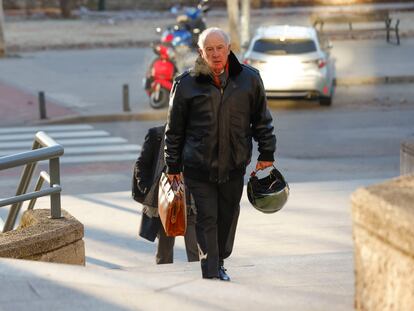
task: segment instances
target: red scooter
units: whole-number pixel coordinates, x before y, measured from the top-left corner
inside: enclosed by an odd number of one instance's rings
[[[144,79],[144,87],[146,92],[150,99],[149,103],[152,108],[157,109],[168,106],[169,96],[172,86],[173,80],[177,72],[176,66],[173,60],[174,56],[174,52],[173,49],[162,44],[158,43],[153,46],[154,53],[158,55],[152,62]]]

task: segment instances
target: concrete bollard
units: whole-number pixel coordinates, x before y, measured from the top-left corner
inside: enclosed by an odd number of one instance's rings
[[[124,84],[123,87],[123,111],[125,112],[129,112],[131,111],[129,103],[129,88],[128,84]]]
[[[46,107],[45,96],[44,92],[42,91],[38,93],[39,111],[40,115],[40,119],[47,119]]]

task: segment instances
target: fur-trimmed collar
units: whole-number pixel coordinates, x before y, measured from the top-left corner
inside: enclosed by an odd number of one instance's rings
[[[198,57],[195,62],[194,68],[190,70],[190,75],[194,77],[201,82],[204,81],[210,81],[212,80],[211,75],[212,74],[211,70],[201,56],[198,56]],[[230,51],[230,53],[228,57],[229,69],[229,77],[231,77],[239,74],[243,69],[237,58],[234,54],[234,53]]]

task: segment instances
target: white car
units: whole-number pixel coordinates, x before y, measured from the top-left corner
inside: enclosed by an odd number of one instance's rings
[[[279,25],[261,27],[257,30],[243,58],[243,62],[257,68],[260,72],[264,85],[267,97],[289,97],[318,98],[321,105],[327,106],[331,105],[334,91],[335,71],[333,61],[331,60],[329,51],[332,46],[327,41],[324,47],[319,39],[317,31],[312,27]]]

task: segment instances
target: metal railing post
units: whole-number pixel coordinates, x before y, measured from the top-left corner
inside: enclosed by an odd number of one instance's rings
[[[18,187],[16,191],[16,196],[26,193],[34,172],[37,165],[37,161],[33,163],[26,164],[22,173]],[[19,212],[24,202],[18,202],[13,204],[12,204],[7,218],[3,228],[3,232],[6,232],[12,230],[16,221]],[[35,140],[32,145],[32,150],[39,148],[40,144]]]
[[[33,163],[30,163],[26,165],[21,176],[19,185],[16,191],[16,196],[26,193],[36,167],[37,162]],[[18,202],[13,204],[12,204],[11,208],[3,228],[3,233],[8,231],[13,230],[13,228],[19,212],[24,202]]]
[[[49,160],[50,185],[50,187],[54,187],[56,185],[60,186],[60,162],[58,156],[57,158],[53,158]],[[57,219],[62,217],[61,214],[61,199],[60,192],[54,194],[51,194],[50,198],[51,210],[51,218],[53,219]]]

